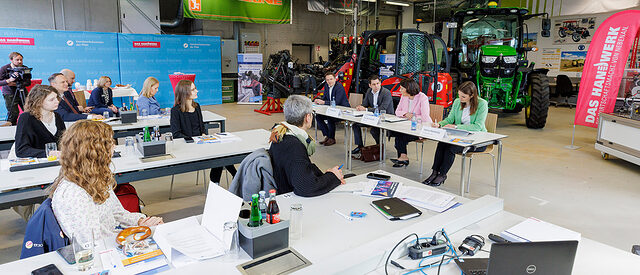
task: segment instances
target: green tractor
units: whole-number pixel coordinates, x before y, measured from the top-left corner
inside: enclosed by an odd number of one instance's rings
[[[449,37],[448,41],[454,90],[459,83],[470,80],[476,83],[481,97],[487,100],[490,109],[499,109],[505,112],[520,112],[524,107],[527,128],[541,129],[546,125],[549,103],[549,84],[547,76],[548,69],[534,69],[534,62],[527,61],[527,52],[538,49],[523,46],[527,27],[524,21],[530,18],[547,14],[527,14],[529,10],[517,8],[499,8],[493,7],[460,11],[454,14],[452,21],[446,24],[449,29]],[[550,24],[549,19],[543,19],[541,36],[549,37]]]

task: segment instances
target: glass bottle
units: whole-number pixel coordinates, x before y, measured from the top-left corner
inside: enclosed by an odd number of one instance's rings
[[[147,125],[144,129],[143,141],[146,142],[152,141],[151,140],[151,136],[150,131],[148,126]]]
[[[253,194],[252,197],[251,209],[250,216],[250,220],[248,224],[249,227],[257,227],[261,225],[262,225],[262,220],[260,211],[259,206],[259,198],[258,194]]]
[[[267,206],[266,197],[266,193],[263,189],[263,191],[259,191],[259,195],[260,199],[259,204],[260,212],[261,210],[262,219],[266,219],[266,212]]]
[[[269,192],[270,196],[269,203],[267,208],[266,219],[267,223],[273,224],[281,222],[280,221],[280,213],[279,208],[276,201],[276,190],[272,188]]]

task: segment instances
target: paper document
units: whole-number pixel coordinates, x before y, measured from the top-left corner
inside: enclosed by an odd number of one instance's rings
[[[407,119],[403,117],[398,117],[394,115],[385,115],[385,119],[384,120],[385,122],[389,122],[393,123],[394,122],[404,121]]]
[[[406,199],[430,205],[437,207],[443,207],[447,205],[454,199],[453,195],[442,193],[435,191],[430,190],[426,188],[421,188],[406,186],[404,186],[396,192],[396,197],[403,199]]]
[[[357,182],[355,183],[349,183],[342,185],[340,185],[332,190],[330,193],[361,193],[363,190],[363,182]]]
[[[221,187],[211,182],[209,185],[208,191],[201,223],[202,227],[221,240],[223,239],[224,223],[231,221],[233,222],[237,221],[243,201],[244,200]],[[227,247],[231,247],[231,239],[228,239],[226,244],[223,244]]]
[[[195,223],[194,225],[185,227],[180,230],[166,234],[166,238],[172,248],[185,255],[191,258],[199,260],[212,258],[224,254],[224,248],[222,242],[211,234],[203,227]]]
[[[581,237],[580,233],[546,222],[533,218],[528,218],[528,219],[500,233],[501,236],[510,241],[515,242],[524,242],[547,241],[556,241],[575,240],[580,241]]]

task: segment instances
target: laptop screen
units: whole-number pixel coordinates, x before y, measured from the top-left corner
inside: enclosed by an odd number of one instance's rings
[[[536,242],[514,243],[496,243],[492,245],[490,255],[487,275],[493,275],[499,274],[528,275],[557,274],[561,275],[565,274],[570,275],[573,267],[578,241],[555,241],[551,242]]]

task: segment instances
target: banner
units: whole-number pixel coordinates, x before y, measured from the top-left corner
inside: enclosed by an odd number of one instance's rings
[[[631,47],[640,27],[640,10],[629,10],[614,14],[607,19],[599,26],[594,35],[587,54],[582,75],[574,124],[592,127],[597,127],[599,114],[603,112],[609,113],[613,111],[621,80]]]
[[[263,89],[262,85],[259,81],[262,72],[263,60],[262,54],[238,54],[238,104],[262,104],[262,95]]]
[[[145,79],[150,76],[157,78],[160,82],[159,91],[155,96],[162,108],[174,106],[174,95],[169,76],[176,72],[196,75],[195,84],[199,92],[197,102],[202,105],[222,104],[221,55],[221,41],[219,37],[180,35],[123,34],[118,34],[120,69],[123,83],[131,84],[133,88],[140,92]]]
[[[190,18],[209,20],[234,21],[253,23],[282,24],[291,24],[291,0],[197,0],[187,0],[183,2],[184,16]]]
[[[47,79],[52,74],[67,68],[75,72],[77,82],[84,86],[88,79],[94,80],[104,75],[111,77],[113,85],[121,83],[120,78],[118,62],[117,33],[43,30],[4,28],[0,28],[0,61],[0,66],[10,63],[8,56],[11,52],[20,52],[23,56],[23,65],[33,68],[32,79],[42,79],[44,84],[49,84]],[[3,98],[0,97],[0,120],[5,119],[7,114]]]

